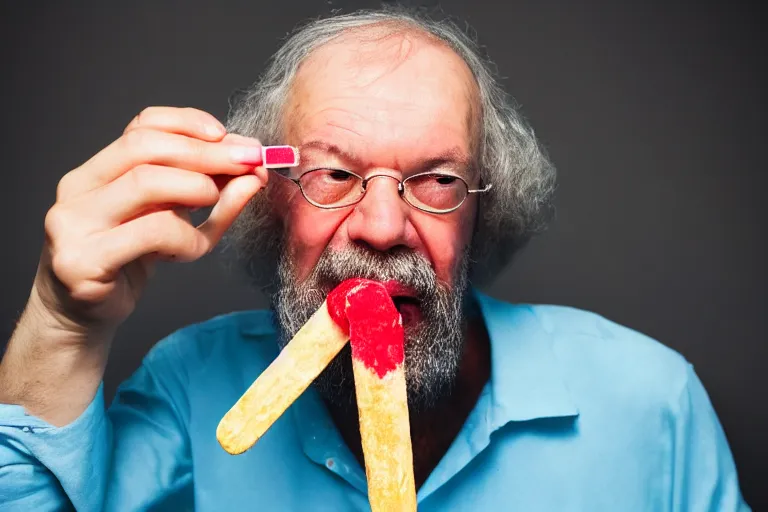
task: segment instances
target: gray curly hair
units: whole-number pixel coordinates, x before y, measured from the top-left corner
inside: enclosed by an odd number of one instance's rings
[[[487,286],[497,274],[532,237],[545,229],[553,213],[552,199],[555,187],[555,169],[531,128],[500,84],[493,64],[482,53],[478,42],[448,17],[436,17],[422,10],[397,6],[376,9],[367,9],[315,19],[297,27],[280,49],[274,54],[260,78],[231,105],[227,126],[230,132],[257,138],[264,144],[280,144],[283,127],[283,108],[300,65],[317,48],[352,30],[373,26],[390,27],[393,32],[410,32],[427,36],[448,46],[464,60],[473,74],[479,90],[479,139],[475,145],[481,183],[492,183],[492,189],[480,199],[476,230],[469,250],[471,282],[477,287]],[[281,254],[283,227],[272,211],[268,189],[256,195],[232,225],[225,238],[224,247],[233,249],[236,259],[242,263],[257,286],[269,290],[274,283],[276,263]]]

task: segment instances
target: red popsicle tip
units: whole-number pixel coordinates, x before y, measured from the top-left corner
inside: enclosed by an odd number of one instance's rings
[[[355,278],[343,282],[330,293],[326,302],[330,316],[350,337],[352,356],[374,372],[381,378],[401,364],[404,359],[404,336],[401,318],[384,285],[375,281]]]
[[[347,296],[352,289],[359,285],[369,281],[359,278],[353,278],[344,281],[331,291],[326,299],[326,303],[329,314],[334,322],[342,329],[345,334],[349,335],[350,329],[346,311],[347,305]]]
[[[268,168],[274,168],[293,167],[298,165],[299,161],[299,153],[297,148],[287,145],[282,145],[280,146],[266,146],[262,147],[263,163],[263,167]]]

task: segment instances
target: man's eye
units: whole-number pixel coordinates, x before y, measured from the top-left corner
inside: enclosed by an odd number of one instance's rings
[[[336,181],[346,181],[350,179],[352,175],[344,171],[336,170],[329,170],[327,174],[328,177]]]
[[[450,185],[456,182],[457,178],[453,176],[443,175],[438,175],[435,180],[438,184],[443,185]]]

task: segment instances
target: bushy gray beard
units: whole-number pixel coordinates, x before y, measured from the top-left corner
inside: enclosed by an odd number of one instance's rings
[[[468,269],[468,253],[463,254],[453,278],[452,286],[445,285],[438,280],[428,261],[414,251],[402,248],[380,253],[356,244],[344,250],[325,250],[311,274],[302,283],[297,283],[288,256],[279,257],[277,273],[277,288],[272,300],[272,306],[280,336],[281,350],[310,317],[322,304],[329,292],[344,280],[355,277],[384,281],[393,280],[413,289],[419,302],[422,317],[417,325],[405,325],[405,367],[409,407],[412,412],[427,410],[452,391],[463,352],[464,342],[464,309],[467,293]],[[339,408],[350,409],[355,406],[355,392],[350,347],[348,343],[313,383],[326,401]]]

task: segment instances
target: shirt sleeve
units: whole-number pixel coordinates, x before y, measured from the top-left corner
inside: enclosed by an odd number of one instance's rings
[[[88,407],[75,421],[64,427],[57,428],[33,416],[27,415],[21,406],[0,404],[0,501],[5,511],[100,510],[103,496],[106,470],[109,460],[109,423],[105,417],[103,401],[103,387],[100,386],[94,399]]]
[[[120,386],[109,409],[105,410],[102,384],[90,406],[75,420],[65,427],[55,427],[25,412],[21,406],[0,404],[0,501],[2,510],[21,511],[75,510],[84,512],[121,510],[191,510],[193,506],[191,460],[186,424],[189,410],[184,397],[184,375],[178,362],[173,360],[173,351],[166,345],[162,350],[153,349],[136,372]]]
[[[673,511],[700,512],[708,511],[729,512],[748,512],[752,510],[744,500],[740,490],[736,467],[723,429],[704,386],[689,364],[687,385],[679,399],[678,419],[675,425],[673,477]]]

